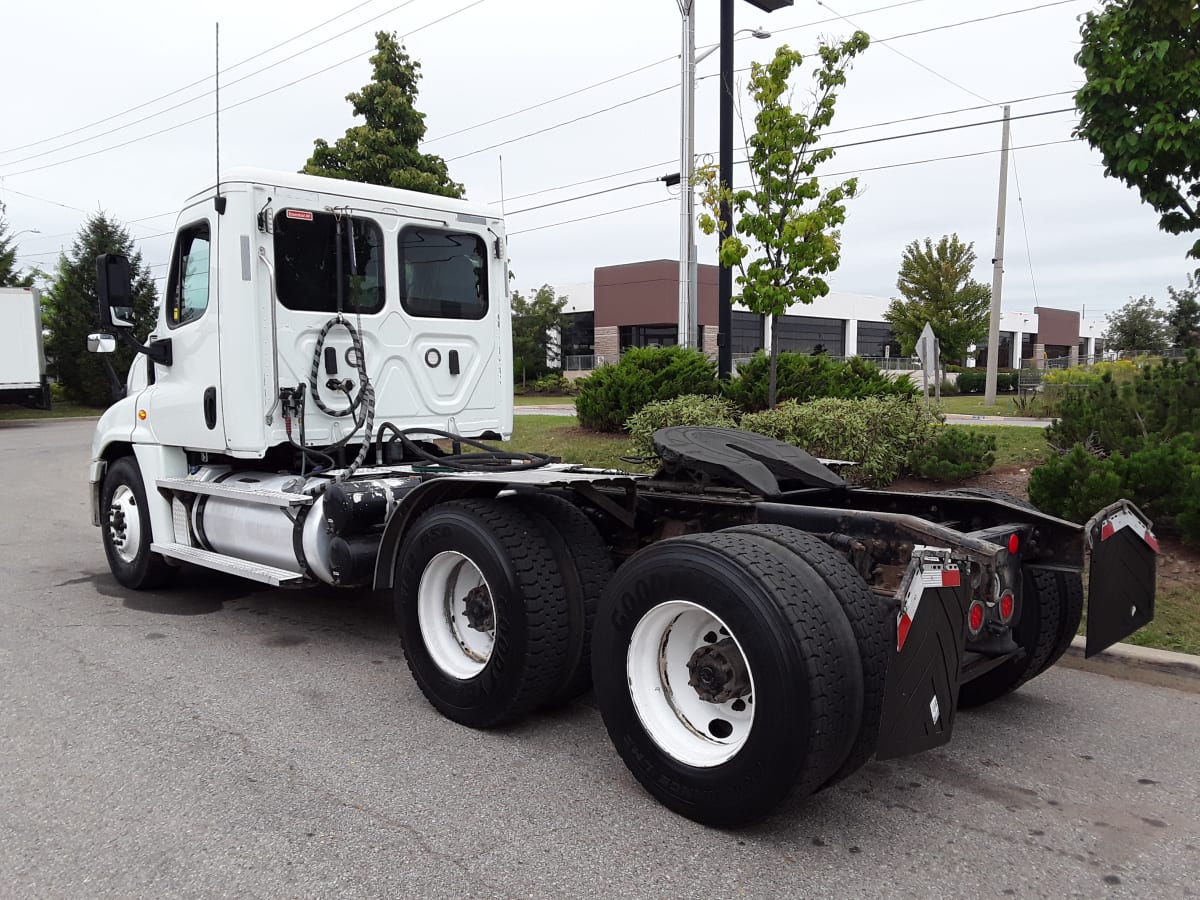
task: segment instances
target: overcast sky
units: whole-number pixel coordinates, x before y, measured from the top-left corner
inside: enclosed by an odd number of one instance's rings
[[[441,154],[472,200],[499,201],[502,154],[511,259],[519,287],[588,281],[595,266],[678,256],[678,202],[655,177],[678,170],[680,16],[675,0],[377,0],[316,3],[309,0],[215,0],[205,3],[44,1],[5,4],[0,189],[11,233],[20,232],[21,262],[51,265],[88,210],[103,208],[129,224],[156,276],[164,274],[174,213],[184,197],[210,181],[214,165],[212,76],[214,22],[220,21],[222,69],[262,53],[222,75],[221,164],[295,170],[303,165],[317,136],[332,141],[354,122],[343,96],[367,82],[374,29],[397,30],[423,70],[418,108],[427,115],[427,151]],[[954,232],[977,245],[977,278],[990,283],[998,182],[1000,125],[991,124],[890,141],[878,138],[999,118],[987,103],[1058,94],[1013,104],[1013,117],[1068,108],[1081,76],[1074,64],[1079,18],[1093,3],[1037,0],[832,0],[797,0],[793,7],[768,15],[738,2],[737,28],[765,27],[772,38],[738,40],[737,65],[768,58],[781,42],[807,52],[822,38],[849,35],[852,21],[878,41],[856,63],[839,103],[830,143],[874,141],[840,150],[827,172],[861,172],[862,195],[849,205],[841,269],[832,278],[832,289],[891,297],[903,245],[915,238]],[[1010,173],[1004,307],[1026,311],[1040,304],[1086,310],[1089,317],[1118,308],[1132,294],[1166,298],[1166,285],[1185,282],[1187,239],[1161,235],[1155,214],[1122,184],[1105,177],[1097,154],[1079,142],[1018,149]],[[717,154],[717,53],[698,67],[697,151]],[[1014,147],[1066,141],[1077,118],[1069,111],[1013,121]],[[717,39],[719,3],[698,0],[697,42],[702,48]],[[630,184],[634,186],[530,211],[531,207]],[[714,243],[701,239],[700,261],[713,261]],[[903,165],[962,153],[980,155]],[[572,96],[509,115],[576,90]],[[161,98],[207,75],[208,81]],[[811,81],[806,67],[798,98]]]

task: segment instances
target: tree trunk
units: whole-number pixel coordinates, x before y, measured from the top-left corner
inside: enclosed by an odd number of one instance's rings
[[[771,331],[769,371],[768,409],[776,409],[777,383],[778,333],[778,315],[771,315]]]

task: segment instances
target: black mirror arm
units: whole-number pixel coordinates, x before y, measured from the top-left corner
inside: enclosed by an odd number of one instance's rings
[[[126,387],[120,379],[108,358],[104,355],[102,362],[110,381],[110,385],[113,402],[123,399],[127,393]]]
[[[116,330],[118,338],[136,351],[145,354],[152,361],[163,366],[171,366],[173,362],[172,343],[171,338],[151,341],[148,345],[144,345],[134,339],[129,329],[122,328]]]

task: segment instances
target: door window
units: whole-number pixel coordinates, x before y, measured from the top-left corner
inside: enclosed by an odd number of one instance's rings
[[[399,237],[401,303],[406,312],[413,316],[458,319],[481,319],[486,315],[488,308],[487,271],[487,251],[483,239],[474,234],[450,232],[421,227],[408,227],[401,230]]]
[[[200,318],[207,308],[209,300],[210,250],[210,233],[208,222],[200,222],[184,228],[178,235],[169,273],[167,297],[167,320],[169,327],[174,328]]]
[[[338,217],[331,213],[285,208],[275,216],[274,245],[277,296],[281,304],[291,310],[333,313],[338,311],[339,292],[338,275]],[[341,302],[343,311],[358,314],[378,313],[383,307],[385,298],[381,228],[373,221],[362,217],[342,216],[341,269]]]

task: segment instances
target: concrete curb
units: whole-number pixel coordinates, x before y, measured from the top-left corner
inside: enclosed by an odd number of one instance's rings
[[[1192,692],[1200,694],[1200,656],[1121,643],[1116,644],[1091,659],[1085,659],[1085,638],[1077,635],[1059,663],[1070,668]]]

